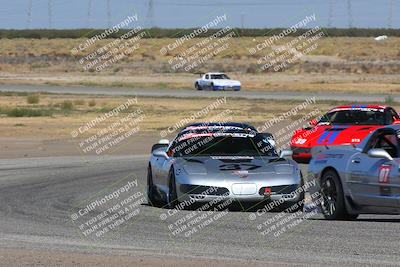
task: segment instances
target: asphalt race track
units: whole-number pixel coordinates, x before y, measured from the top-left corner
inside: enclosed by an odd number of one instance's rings
[[[168,225],[188,215],[192,211],[183,211],[161,220],[169,210],[147,206],[145,202],[138,206],[139,213],[130,219],[124,228],[118,228],[105,238],[88,238],[83,236],[78,227],[71,219],[71,208],[94,196],[99,196],[99,192],[125,177],[135,177],[137,181],[136,191],[145,193],[146,155],[135,156],[67,157],[13,159],[0,160],[0,248],[33,249],[57,249],[70,252],[99,253],[106,255],[174,255],[187,258],[198,258],[261,263],[266,265],[280,263],[292,264],[343,265],[398,265],[400,261],[399,237],[400,223],[400,216],[381,216],[365,215],[356,221],[327,221],[316,215],[276,237],[272,233],[265,236],[260,234],[257,225],[275,216],[279,213],[269,213],[259,216],[252,220],[254,212],[215,212],[212,216],[221,215],[215,221],[189,237],[172,235]],[[204,210],[200,215],[207,214]]]
[[[32,93],[37,92],[42,92],[64,94],[91,94],[117,96],[130,96],[134,95],[138,96],[157,97],[175,97],[180,98],[197,97],[214,98],[224,96],[232,98],[258,99],[273,100],[304,100],[313,97],[318,101],[326,100],[364,102],[385,102],[385,95],[381,94],[366,94],[362,95],[358,94],[349,94],[337,93],[333,94],[329,92],[315,93],[291,92],[260,92],[243,90],[238,92],[232,91],[224,91],[220,92],[212,91],[204,91],[176,89],[141,89],[119,88],[95,87],[77,87],[51,86],[11,85],[0,85],[0,92],[28,92]],[[392,97],[394,101],[400,101],[400,95],[396,95]]]

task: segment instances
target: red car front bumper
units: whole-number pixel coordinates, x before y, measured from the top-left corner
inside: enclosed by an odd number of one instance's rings
[[[299,163],[308,164],[310,161],[312,156],[311,153],[311,148],[301,147],[292,146],[291,148],[293,152],[293,157],[292,155],[293,160],[294,160]]]

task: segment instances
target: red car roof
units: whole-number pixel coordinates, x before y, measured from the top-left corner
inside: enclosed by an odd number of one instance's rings
[[[338,106],[332,109],[332,110],[337,109],[344,109],[361,108],[369,108],[380,109],[384,109],[388,108],[388,106],[382,105],[341,105],[343,106]]]

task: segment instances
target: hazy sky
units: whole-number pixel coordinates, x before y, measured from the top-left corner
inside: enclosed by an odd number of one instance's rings
[[[317,24],[321,26],[347,27],[351,25],[358,27],[378,28],[391,26],[395,28],[400,28],[400,0],[153,0],[153,8],[149,8],[151,0],[12,0],[0,0],[0,28],[13,28],[17,29],[30,28],[82,28],[86,27],[103,28],[116,24],[130,13],[136,13],[139,17],[138,25],[145,26],[151,25],[166,28],[196,27],[204,24],[217,14],[228,14],[228,25],[236,27],[262,28],[267,27],[288,27],[306,15],[315,13],[317,18]],[[106,7],[108,1],[110,8]]]

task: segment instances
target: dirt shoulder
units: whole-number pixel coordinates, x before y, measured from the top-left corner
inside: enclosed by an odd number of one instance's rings
[[[0,98],[0,158],[82,155],[115,155],[146,154],[150,153],[151,145],[162,139],[172,140],[180,129],[185,125],[190,123],[208,121],[226,121],[245,122],[259,127],[276,116],[285,113],[291,108],[301,105],[302,101],[279,101],[236,99],[194,99],[184,98],[180,99],[167,97],[158,98],[148,97],[120,97],[50,94],[1,93]],[[332,103],[324,102],[315,104],[310,103],[306,108],[299,110],[289,120],[296,121],[303,118],[312,119],[308,115],[317,116],[319,111],[323,112],[331,108]],[[123,107],[131,100],[129,107],[109,117],[104,117],[118,107]],[[111,143],[110,147],[102,149],[103,145]],[[278,129],[268,129],[273,132]],[[292,137],[289,131],[287,137]],[[284,124],[277,124],[278,128]],[[301,125],[296,125],[292,130]],[[114,134],[118,129],[118,135]]]
[[[91,151],[85,154],[80,148],[77,141],[70,139],[45,139],[38,137],[34,138],[0,138],[0,159],[30,158],[39,157],[77,156],[92,155],[96,155],[96,151]],[[117,147],[102,154],[103,155],[141,155],[150,154],[150,150],[152,145],[157,142],[160,138],[156,133],[150,133],[147,135],[137,135]]]
[[[282,264],[271,264],[271,265],[248,263],[240,263],[212,260],[201,260],[166,257],[136,256],[127,256],[113,255],[111,258],[109,255],[87,254],[56,251],[30,250],[22,249],[0,249],[0,261],[2,266],[75,266],[130,266],[153,267],[151,266],[164,267],[186,266],[199,267],[212,266],[219,267],[260,266],[286,266]]]
[[[122,97],[50,94],[0,93],[0,158],[20,158],[89,155],[113,155],[150,154],[151,146],[161,139],[167,139],[172,140],[183,126],[190,123],[211,121],[226,122],[242,122],[251,124],[263,131],[273,133],[278,145],[288,145],[294,131],[307,125],[310,120],[322,115],[333,107],[340,104],[334,101],[310,102],[286,100],[279,101],[248,99],[230,99],[226,98],[210,99],[204,98],[200,99],[164,97],[160,98],[152,97]],[[111,113],[119,107],[118,114]],[[397,102],[392,104],[397,109]],[[128,102],[130,105],[122,109]]]

